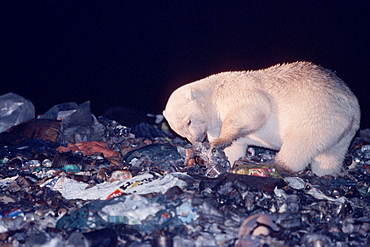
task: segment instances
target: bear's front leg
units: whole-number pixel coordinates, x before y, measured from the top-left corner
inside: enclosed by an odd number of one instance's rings
[[[266,122],[271,113],[271,108],[270,103],[267,99],[263,100],[259,99],[259,100],[250,104],[244,105],[232,111],[227,115],[222,123],[221,129],[219,137],[211,142],[211,148],[219,148],[223,149],[232,145],[233,142],[241,138],[245,137],[254,132],[260,129]]]
[[[220,133],[219,137],[211,141],[210,150],[210,160],[213,150],[222,150],[226,152],[226,155],[231,165],[233,165],[234,161],[245,155],[247,143],[238,143],[239,139],[247,136],[260,129],[268,120],[271,114],[272,108],[269,98],[264,93],[256,93],[247,97],[249,103],[241,106],[229,112],[229,113],[222,122]]]

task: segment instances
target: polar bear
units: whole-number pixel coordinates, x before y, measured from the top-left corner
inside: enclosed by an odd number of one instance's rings
[[[353,137],[359,128],[360,118],[360,107],[357,99],[345,83],[332,72],[309,62],[293,62],[295,63],[279,64],[266,69],[251,71],[239,71],[219,73],[183,86],[175,90],[170,96],[163,114],[172,129],[181,136],[186,138],[193,144],[198,144],[208,139],[212,148],[219,148],[223,149],[231,164],[241,157],[245,156],[247,147],[251,145],[278,150],[274,163],[281,168],[291,172],[303,171],[310,163],[312,172],[320,176],[327,175],[337,175],[341,170],[345,154]]]

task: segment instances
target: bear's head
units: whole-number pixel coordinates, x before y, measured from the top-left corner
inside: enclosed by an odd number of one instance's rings
[[[197,97],[197,91],[186,85],[179,88],[172,93],[163,112],[163,114],[172,129],[178,134],[183,137],[187,138],[191,143],[202,142],[205,140],[208,126],[207,121],[207,110],[204,104],[200,102],[200,98]]]

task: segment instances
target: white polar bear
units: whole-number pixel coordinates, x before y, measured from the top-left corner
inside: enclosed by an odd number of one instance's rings
[[[341,171],[344,156],[352,139],[359,127],[360,119],[360,108],[357,99],[344,82],[332,72],[309,62],[295,62],[271,67],[266,69],[253,71],[225,72],[213,75],[195,82],[183,86],[174,91],[170,97],[163,113],[171,128],[181,136],[186,137],[192,144],[198,144],[208,138],[212,148],[223,148],[231,164],[239,158],[245,156],[246,150],[249,145],[257,146],[279,150],[274,162],[283,169],[293,172],[302,171],[309,163],[313,172],[320,176],[331,174],[336,175]]]

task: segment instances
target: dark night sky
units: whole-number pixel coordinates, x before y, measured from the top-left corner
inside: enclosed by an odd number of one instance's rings
[[[369,20],[370,16],[369,1],[221,1],[165,1],[95,1],[45,0],[32,1],[1,0],[1,67],[1,95],[12,91],[34,102],[37,114],[43,113],[56,104],[70,101],[82,103],[90,99],[93,113],[99,116],[107,107],[120,105],[131,107],[144,112],[161,113],[170,94],[178,86],[222,71],[260,69],[279,63],[303,60],[314,62],[335,71],[350,87],[358,97],[362,110],[362,128],[370,128],[369,57]]]

